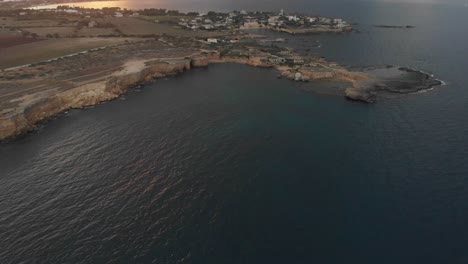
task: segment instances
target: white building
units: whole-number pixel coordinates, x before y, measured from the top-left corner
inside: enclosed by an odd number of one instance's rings
[[[296,22],[300,20],[300,18],[296,16],[289,16],[287,17],[289,21],[293,21]]]
[[[332,23],[332,19],[328,18],[320,18],[320,22],[324,23],[325,24],[331,24]]]
[[[114,16],[116,17],[120,17],[118,18],[123,17],[123,14],[120,12],[115,12]]]
[[[299,57],[295,57],[294,59],[293,57],[293,63],[296,64],[304,64],[305,61],[303,61],[305,60]]]
[[[257,22],[256,21],[252,22],[246,22],[244,23],[242,28],[245,29],[250,29],[259,28],[260,26],[261,25]]]
[[[72,9],[65,9],[61,11],[67,13],[72,14],[78,14],[79,13],[78,10]]]
[[[334,21],[336,23],[341,24],[345,21],[343,19],[339,18],[335,18]]]
[[[286,61],[286,59],[276,56],[275,57],[274,55],[270,57],[269,56],[268,61],[273,64],[278,64],[285,63]]]
[[[284,50],[286,51],[281,51],[280,54],[285,56],[289,56],[292,55],[292,52],[288,50]]]
[[[208,24],[204,24],[202,27],[207,30],[212,29],[216,28],[213,26],[215,25]]]
[[[207,41],[208,43],[213,44],[217,44],[218,43],[218,39],[214,38],[208,38]]]
[[[279,16],[272,16],[268,18],[268,24],[271,25],[277,25],[279,20]]]

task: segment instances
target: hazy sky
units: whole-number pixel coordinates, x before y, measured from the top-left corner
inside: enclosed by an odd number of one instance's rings
[[[331,0],[334,1],[342,1],[351,2],[360,1],[379,2],[390,2],[409,3],[468,3],[468,0]]]

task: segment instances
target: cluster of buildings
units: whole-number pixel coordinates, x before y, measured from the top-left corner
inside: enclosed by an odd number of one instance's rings
[[[342,28],[349,27],[349,24],[341,18],[329,18],[316,16],[288,15],[282,10],[278,13],[250,12],[244,10],[229,13],[227,14],[210,12],[208,15],[202,14],[192,19],[182,18],[178,24],[183,28],[194,30],[212,30],[221,29],[256,28],[265,26],[274,27],[323,27]]]
[[[340,18],[331,18],[315,16],[288,15],[285,15],[283,9],[279,15],[269,17],[267,22],[268,26],[275,27],[291,26],[292,27],[307,26],[311,27],[318,26],[329,26],[331,27],[342,28],[350,26],[347,22]]]
[[[307,61],[302,57],[287,50],[286,51],[282,51],[278,54],[269,56],[269,57],[262,59],[269,64],[274,65],[283,65],[281,64],[298,65],[303,66],[309,62],[310,61]]]
[[[263,47],[258,49],[246,46],[238,46],[234,45],[224,47],[224,49],[221,53],[222,56],[226,56],[244,58],[254,58],[259,61],[268,65],[277,66],[281,65],[285,65],[293,67],[322,67],[322,63],[326,64],[322,58],[318,57],[308,56],[304,57],[294,53],[292,49],[279,49],[276,47]],[[229,41],[223,40],[220,42],[219,39],[217,43],[227,43]],[[333,67],[328,65],[327,65],[329,67]]]
[[[233,12],[228,14],[216,14],[210,15],[200,14],[196,17],[191,19],[189,18],[181,18],[178,25],[184,28],[194,30],[201,30],[232,29],[236,28],[236,25],[238,21],[236,18],[239,15]]]

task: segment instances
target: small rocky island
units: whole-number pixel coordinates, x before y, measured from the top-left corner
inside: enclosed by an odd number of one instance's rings
[[[374,27],[379,28],[396,29],[412,29],[416,27],[409,25],[404,26],[388,25],[373,25]]]
[[[97,28],[101,33],[114,24],[113,32],[120,34],[118,38],[74,37],[71,43],[78,46],[86,43],[112,40],[111,44],[60,56],[55,56],[45,60],[43,52],[62,48],[56,45],[70,40],[59,35],[48,41],[47,36],[27,39],[38,41],[16,47],[3,48],[6,55],[8,50],[29,47],[39,49],[37,57],[23,59],[32,63],[18,65],[5,59],[5,66],[0,71],[0,140],[11,139],[35,129],[37,125],[69,109],[89,107],[116,98],[135,87],[168,76],[181,73],[196,67],[204,67],[217,63],[239,63],[256,67],[272,68],[277,71],[279,77],[303,83],[307,90],[338,95],[353,100],[370,103],[385,95],[413,93],[440,85],[440,81],[427,74],[409,69],[390,66],[353,68],[342,66],[319,56],[308,56],[297,53],[294,49],[272,45],[275,40],[266,41],[264,36],[251,34],[247,29],[266,23],[265,28],[292,33],[343,32],[349,30],[348,24],[342,20],[315,18],[286,14],[282,11],[274,16],[243,11],[224,14],[215,13],[201,14],[195,13],[184,14],[158,10],[134,11],[114,9],[102,11],[63,7],[59,10],[29,11],[20,10],[0,12],[14,25],[21,25],[23,16],[40,25],[45,17],[49,25],[52,14],[59,17],[62,24],[65,19],[75,19],[80,27],[77,32],[91,32],[101,24],[107,28]],[[338,84],[339,89],[328,87],[317,89],[318,82]],[[23,40],[26,30],[22,28],[24,36],[8,36],[16,41]],[[148,34],[155,26],[161,34]],[[219,27],[217,19],[227,22]],[[158,12],[158,22],[152,15]],[[163,18],[167,23],[161,23]]]

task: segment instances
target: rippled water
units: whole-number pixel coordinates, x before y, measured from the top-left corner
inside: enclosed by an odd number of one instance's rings
[[[360,22],[360,34],[315,36],[291,38],[289,44],[298,47],[318,42],[323,48],[310,50],[347,65],[395,64],[430,71],[449,84],[422,94],[404,96],[370,105],[348,102],[342,98],[304,92],[301,86],[285,80],[278,80],[274,71],[238,65],[216,65],[157,82],[118,100],[89,109],[72,111],[45,125],[37,132],[15,142],[0,145],[0,263],[321,263],[466,263],[468,239],[468,129],[466,75],[468,69],[465,28],[452,28],[453,21],[468,24],[464,9],[418,6],[414,9],[389,5],[381,16],[375,15],[382,8],[371,4],[367,10],[348,12]],[[414,30],[376,29],[369,25],[389,23],[391,15],[398,11],[414,14],[402,16],[399,23],[416,25]],[[373,18],[359,16],[372,9]]]

